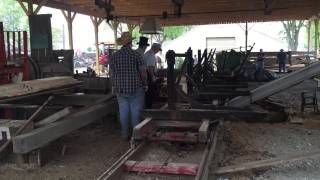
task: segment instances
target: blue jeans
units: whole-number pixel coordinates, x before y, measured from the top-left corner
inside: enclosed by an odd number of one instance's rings
[[[131,123],[131,127],[135,127],[140,122],[140,118],[141,110],[143,109],[144,105],[144,99],[145,93],[143,89],[141,89],[143,88],[139,89],[134,93],[129,95],[125,95],[119,94],[117,96],[119,107],[120,116],[121,130],[121,137],[123,138],[127,138],[131,135],[129,135],[130,131],[129,132],[130,125]]]
[[[286,67],[284,62],[279,62],[279,73],[282,72],[282,69],[284,73],[285,71],[285,67]]]

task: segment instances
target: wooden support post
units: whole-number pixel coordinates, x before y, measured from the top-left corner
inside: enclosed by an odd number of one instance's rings
[[[193,64],[194,66],[193,52],[190,48],[187,52],[187,61],[188,59],[187,66],[187,73],[189,77],[192,77],[193,73]],[[189,79],[188,81],[187,79],[187,92],[188,94],[192,94],[193,93],[193,89],[192,84]]]
[[[308,20],[308,33],[307,31],[308,35],[308,42],[307,47],[308,51],[308,55],[309,57],[311,42],[311,31],[312,21],[310,20]]]
[[[36,9],[34,10],[33,14],[38,14],[38,13],[42,7],[44,5],[49,1],[47,0],[42,0],[38,5]]]
[[[175,53],[173,50],[169,50],[166,55],[167,65],[168,65],[167,74],[167,80],[168,98],[168,109],[173,110],[175,109],[176,96],[175,89],[175,78],[174,71],[175,57]]]
[[[99,60],[99,46],[98,41],[99,41],[98,37],[99,29],[98,29],[100,24],[103,22],[103,19],[98,17],[91,17],[93,16],[90,17],[92,22],[94,26],[95,39],[96,53],[96,72],[99,76],[100,75]]]
[[[318,49],[319,51],[319,19],[317,19],[319,18],[315,19],[315,52],[316,58],[317,58],[319,54]]]
[[[29,16],[34,15],[33,4],[32,0],[28,0],[28,14],[27,15]]]
[[[68,28],[69,44],[69,48],[72,49],[73,49],[73,21],[76,15],[76,13],[75,11],[72,15],[72,13],[69,9],[66,13],[64,10],[61,10],[61,11],[67,22]]]
[[[35,15],[39,13],[40,9],[49,1],[47,0],[41,0],[38,4],[38,5],[34,11],[33,6],[33,0],[29,0],[27,1],[28,7],[27,7],[24,5],[22,0],[17,0],[23,10],[27,16]]]

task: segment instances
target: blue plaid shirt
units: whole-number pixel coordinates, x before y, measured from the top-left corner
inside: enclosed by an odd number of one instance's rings
[[[143,62],[143,57],[137,52],[133,50],[129,47],[124,45],[121,49],[112,55],[109,61],[109,64],[111,72],[111,77],[112,85],[114,89],[114,93],[119,94],[129,95],[135,93],[139,88],[143,87],[143,85],[141,77],[139,71],[140,69],[145,67],[144,60]]]

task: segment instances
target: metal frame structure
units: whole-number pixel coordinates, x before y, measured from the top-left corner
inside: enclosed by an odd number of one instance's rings
[[[25,31],[4,31],[3,23],[1,21],[0,23],[0,84],[4,84],[12,82],[11,81],[12,75],[16,75],[21,72],[22,74],[23,72],[23,80],[29,80],[29,74],[28,55],[28,51],[27,32]],[[19,67],[11,66],[7,63],[18,60],[22,59],[24,64]]]

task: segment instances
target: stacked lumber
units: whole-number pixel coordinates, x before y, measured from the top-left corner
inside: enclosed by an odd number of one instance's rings
[[[37,79],[38,80],[25,81],[13,84],[4,85],[0,86],[0,90],[1,94],[0,95],[0,99],[4,99],[7,98],[20,96],[32,94],[34,93],[57,89],[67,87],[69,87],[81,84],[81,82],[71,77],[49,77],[51,78]]]

